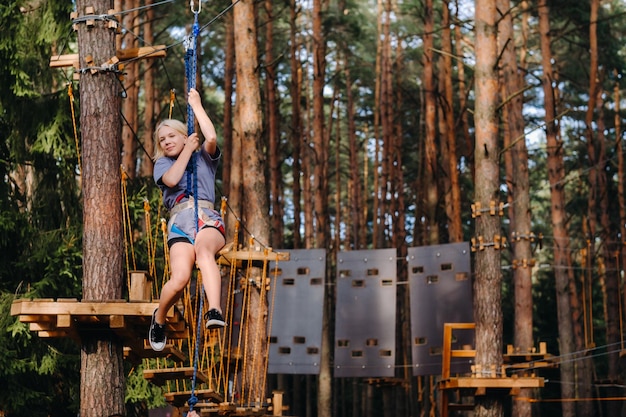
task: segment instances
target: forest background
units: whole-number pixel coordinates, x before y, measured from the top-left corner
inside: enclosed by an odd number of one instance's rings
[[[495,250],[500,264],[504,343],[526,348],[546,341],[549,352],[561,356],[561,370],[552,372],[540,398],[579,398],[575,405],[548,402],[532,405],[538,413],[573,415],[621,415],[621,400],[601,402],[601,398],[623,398],[623,285],[625,205],[621,105],[625,3],[621,1],[498,1],[498,106],[500,182],[494,205],[504,204],[499,226],[503,240],[477,235],[473,222],[490,212],[477,207],[475,97],[475,9],[472,1],[320,1],[256,1],[257,55],[263,121],[260,143],[269,212],[259,214],[270,222],[269,245],[275,248],[327,248],[331,261],[339,250],[397,247],[400,259],[408,247],[470,240],[476,251]],[[70,340],[40,340],[8,313],[14,297],[55,298],[81,297],[82,237],[80,134],[80,85],[73,68],[50,69],[50,55],[76,53],[76,40],[70,17],[75,3],[61,0],[10,0],[0,5],[0,110],[2,198],[0,202],[0,410],[7,415],[75,415],[79,405],[79,348]],[[130,60],[124,67],[122,109],[122,156],[138,267],[146,266],[143,200],[158,208],[159,194],[151,179],[152,130],[171,110],[175,118],[185,118],[184,39],[193,18],[186,1],[119,0],[111,6],[120,12],[119,49],[161,44],[168,48],[165,59]],[[220,195],[230,196],[244,151],[233,151],[235,87],[234,27],[229,3],[222,0],[202,4],[198,74],[205,105],[217,125],[225,156],[218,186]],[[390,406],[383,395],[370,392],[357,381],[333,381],[334,415],[383,415]],[[128,370],[126,403],[131,416],[163,404],[158,390],[147,383],[136,370]],[[420,409],[433,383],[409,379],[403,387],[401,411]],[[310,377],[292,377],[302,400],[292,405],[294,415],[315,415],[315,395]],[[364,412],[353,398],[367,395],[375,397]],[[244,225],[256,219],[243,217]]]

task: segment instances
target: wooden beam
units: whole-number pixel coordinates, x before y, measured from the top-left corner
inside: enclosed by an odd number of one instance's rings
[[[86,301],[81,302],[60,300],[56,301],[50,301],[23,299],[19,299],[12,302],[11,315],[29,316],[32,315],[61,315],[65,314],[86,316],[91,315],[107,315],[142,316],[151,317],[153,312],[158,306],[158,302],[148,303],[128,303],[124,300],[111,300],[99,302],[93,301],[92,302]],[[171,308],[167,314],[168,318],[174,318],[174,312]]]
[[[134,59],[161,58],[166,56],[166,51],[167,47],[164,45],[157,45],[153,46],[148,46],[136,48],[131,48],[119,50],[116,53],[116,57],[122,62]],[[55,55],[51,56],[49,65],[51,68],[72,67],[76,69],[80,69],[79,60],[79,54],[65,54],[63,55]]]

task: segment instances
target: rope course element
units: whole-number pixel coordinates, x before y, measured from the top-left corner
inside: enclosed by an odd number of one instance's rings
[[[187,92],[196,87],[197,47],[197,37],[199,33],[198,15],[201,9],[201,0],[197,12],[194,8],[194,2],[191,0],[190,5],[192,11],[194,15],[194,21],[191,32],[185,43],[186,52],[185,57],[185,69],[187,81]],[[199,343],[201,335],[204,293],[203,284],[200,288],[199,304],[196,323],[196,340],[194,354],[193,373],[191,385],[191,395],[187,402],[191,412],[199,400],[195,394],[199,357]],[[197,151],[192,154],[187,170],[187,188],[189,188],[189,184],[193,183],[193,192],[194,214],[196,233],[198,232],[198,189],[197,166]],[[195,132],[195,116],[190,104],[188,102],[187,107],[187,130],[189,136]],[[186,190],[188,196],[190,191]],[[198,282],[202,282],[199,278]]]

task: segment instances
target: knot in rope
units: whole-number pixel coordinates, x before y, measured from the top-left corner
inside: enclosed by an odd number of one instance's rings
[[[189,411],[191,412],[198,401],[198,398],[194,395],[192,394],[190,398],[189,398],[187,402],[189,406]]]

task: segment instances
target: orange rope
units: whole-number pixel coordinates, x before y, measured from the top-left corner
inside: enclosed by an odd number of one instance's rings
[[[130,263],[130,259],[132,259],[132,270],[136,270],[136,262],[134,250],[134,245],[132,239],[132,227],[130,219],[130,215],[128,202],[127,183],[128,177],[122,166],[121,168],[120,166],[121,175],[122,210],[124,229],[124,240],[126,256],[127,287],[130,290],[131,285],[130,280],[130,274],[131,268]]]
[[[77,157],[79,168],[79,173],[82,173],[81,157],[80,152],[78,133],[76,122],[75,114],[74,101],[73,88],[71,83],[68,83],[68,93],[70,104],[72,120],[75,143],[77,153]]]
[[[172,89],[170,91],[170,96],[169,109],[168,118],[171,119],[175,100],[175,91],[176,90]]]

